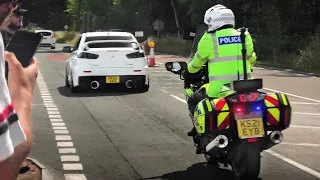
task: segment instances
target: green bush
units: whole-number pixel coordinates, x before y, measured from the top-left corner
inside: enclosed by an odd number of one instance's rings
[[[258,57],[257,64],[273,67],[281,68],[292,69],[305,72],[320,73],[320,36],[313,36],[308,39],[299,54],[295,51],[295,48],[291,47],[293,42],[292,41],[293,38],[283,36],[281,40],[278,36],[265,36],[263,37],[258,37],[254,38],[255,46],[255,50]],[[176,36],[172,36],[172,37],[157,39],[153,37],[148,38],[148,41],[155,41],[155,53],[164,53],[185,56],[189,56],[192,44],[191,43],[193,42],[184,40]],[[149,48],[147,45],[147,53]],[[300,41],[297,38],[296,41]]]
[[[55,33],[56,37],[56,41],[57,43],[61,43],[65,44],[74,45],[76,40],[77,40],[80,34],[76,32],[72,31],[58,31],[56,32]]]

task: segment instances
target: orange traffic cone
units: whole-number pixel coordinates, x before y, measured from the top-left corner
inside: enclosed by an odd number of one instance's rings
[[[151,67],[155,67],[156,66],[155,59],[154,44],[153,42],[149,42],[150,52],[148,59],[148,66]]]

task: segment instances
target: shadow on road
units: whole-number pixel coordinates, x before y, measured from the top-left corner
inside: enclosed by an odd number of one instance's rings
[[[141,93],[130,90],[122,89],[116,88],[118,89],[112,88],[111,88],[100,90],[95,90],[95,91],[88,89],[81,89],[80,92],[72,93],[70,92],[69,88],[68,88],[64,86],[57,88],[60,95],[67,97],[90,97],[109,96],[122,96],[136,94],[141,94]]]
[[[172,180],[233,180],[231,172],[227,170],[219,169],[218,167],[211,165],[206,164],[208,163],[197,163],[188,168],[184,171],[178,171],[165,174],[161,176],[158,176],[140,179],[143,180],[151,180],[155,179]]]
[[[51,49],[53,50],[49,49],[39,49],[38,48],[37,53],[42,53],[46,54],[45,53],[49,54],[60,53],[65,53],[61,51],[63,50],[61,49],[62,50],[57,50]]]

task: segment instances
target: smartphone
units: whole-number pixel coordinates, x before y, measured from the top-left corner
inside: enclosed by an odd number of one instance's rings
[[[12,37],[5,49],[10,52],[14,53],[18,60],[22,65],[24,67],[26,67],[30,65],[32,59],[35,54],[42,39],[42,36],[43,35],[25,31],[17,31]],[[8,78],[8,66],[6,61],[5,71],[6,79]]]

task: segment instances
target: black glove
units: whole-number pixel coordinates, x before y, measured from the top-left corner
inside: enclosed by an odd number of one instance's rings
[[[188,70],[183,70],[181,73],[182,77],[185,78],[189,77],[190,76],[190,72],[189,74]]]

